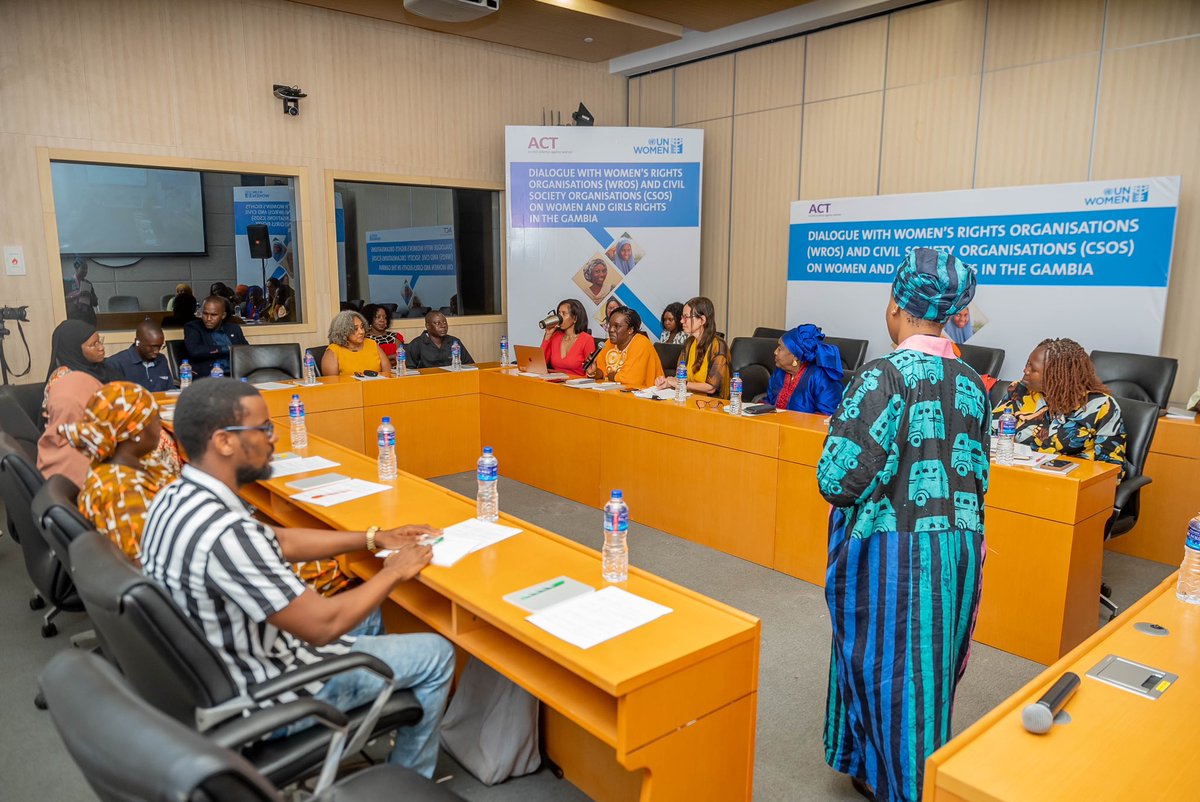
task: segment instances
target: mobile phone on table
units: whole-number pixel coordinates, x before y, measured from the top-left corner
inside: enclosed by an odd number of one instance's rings
[[[1052,473],[1064,474],[1068,473],[1078,467],[1078,463],[1073,462],[1063,459],[1052,459],[1035,466],[1034,470]]]

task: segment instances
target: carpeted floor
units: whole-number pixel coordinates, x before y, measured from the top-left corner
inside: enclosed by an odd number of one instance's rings
[[[630,536],[631,563],[762,618],[763,624],[754,799],[786,802],[859,799],[845,779],[825,766],[821,738],[828,664],[829,628],[822,590],[779,573],[633,523]],[[0,741],[0,797],[7,802],[61,802],[94,799],[58,738],[47,714],[33,707],[37,674],[57,649],[70,648],[69,635],[88,628],[85,616],[77,614],[59,616],[59,637],[43,640],[39,635],[40,614],[27,609],[30,586],[18,546],[7,537],[0,539],[0,711],[4,710]],[[1042,668],[1038,664],[977,644],[955,704],[955,732],[960,731],[1025,683]],[[601,519],[599,511],[508,480],[501,480],[501,509],[594,548],[601,546]],[[539,802],[584,800],[585,796],[567,782],[556,780],[546,771],[489,788],[481,785],[443,754],[438,776],[452,775],[446,785],[467,799],[491,802]],[[1105,576],[1114,589],[1117,604],[1124,605],[1142,596],[1174,568],[1109,552],[1105,561]],[[473,472],[437,479],[445,487],[473,496]],[[120,738],[120,723],[114,722],[113,736]]]

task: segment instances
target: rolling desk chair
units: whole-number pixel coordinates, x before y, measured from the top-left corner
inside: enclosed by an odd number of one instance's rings
[[[781,338],[785,331],[784,329],[780,329],[767,327],[757,327],[754,331],[752,336],[755,338],[766,338],[777,339]]]
[[[278,677],[251,686],[241,695],[223,660],[204,635],[158,584],[141,573],[111,541],[93,530],[79,536],[71,544],[71,561],[79,594],[89,612],[103,655],[115,663],[141,697],[151,705],[176,720],[219,739],[226,727],[238,728],[243,711],[258,711],[280,695],[349,670],[363,669],[389,680],[392,675],[388,666],[369,654],[354,652],[299,667]],[[281,738],[256,742],[241,753],[277,786],[290,785],[317,772],[330,742],[331,734],[318,728],[312,728]],[[347,714],[355,732],[346,754],[358,753],[369,739],[421,720],[423,710],[410,690],[392,689],[389,682],[374,703],[361,705]]]
[[[1004,349],[964,344],[959,346],[962,361],[968,365],[980,375],[997,376],[1002,368],[1005,357]]]
[[[1090,353],[1098,378],[1108,386],[1114,396],[1155,403],[1162,410],[1167,409],[1170,393],[1179,367],[1175,358],[1096,350]]]
[[[675,377],[676,370],[679,362],[682,356],[683,345],[681,344],[654,342],[654,347],[660,359],[665,376]]]
[[[326,344],[307,349],[313,355],[316,368],[316,372],[318,376],[322,375],[320,366],[324,354],[327,349],[328,345]]]
[[[327,734],[328,747],[323,756],[321,778],[311,797],[314,802],[355,802],[387,798],[434,802],[460,798],[408,769],[390,764],[375,766],[334,783],[335,776],[349,724],[345,714],[325,703],[309,697],[263,709],[238,721],[218,737],[210,739],[169,718],[140,699],[117,670],[95,655],[69,650],[54,656],[39,679],[56,729],[90,786],[104,802],[125,802],[129,800],[221,800],[225,802],[283,802],[277,785],[233,750],[307,717],[317,719],[314,728]],[[112,737],[115,722],[120,722],[124,737]]]
[[[247,378],[250,383],[299,379],[303,377],[301,352],[298,343],[276,343],[272,344],[234,345],[230,350],[231,376],[235,379]]]
[[[730,354],[731,372],[738,372],[743,383],[743,399],[755,402],[766,393],[771,376],[775,368],[774,353],[778,339],[752,337],[748,338],[740,337],[733,340]]]
[[[869,341],[863,339],[843,338],[826,336],[823,341],[838,348],[841,357],[844,370],[847,374],[858,370],[864,363]]]
[[[165,343],[165,348],[171,373],[177,378],[179,375],[179,365],[189,357],[183,340],[167,340]],[[193,379],[197,378],[194,374]]]
[[[1159,415],[1159,408],[1156,403],[1120,397],[1114,397],[1120,409],[1126,432],[1125,475],[1117,487],[1112,514],[1106,523],[1104,537],[1105,541],[1125,534],[1133,528],[1138,519],[1140,508],[1140,489],[1151,483],[1152,479],[1143,473],[1148,451],[1155,432]],[[1100,602],[1110,613],[1110,620],[1117,615],[1118,609],[1111,599],[1111,588],[1102,583]]]

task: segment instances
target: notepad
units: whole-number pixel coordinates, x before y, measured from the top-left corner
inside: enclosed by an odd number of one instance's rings
[[[357,479],[347,479],[331,484],[323,485],[314,489],[289,496],[294,500],[322,507],[327,507],[375,494],[390,489],[390,486]]]
[[[282,389],[287,390],[294,389],[294,386],[290,384],[272,381],[265,381],[267,382],[254,383],[253,386],[260,390],[277,390]]]
[[[432,545],[433,549],[432,564],[442,567],[450,567],[464,557],[473,552],[487,547],[520,533],[522,529],[474,519],[469,519],[444,528],[442,535]],[[386,557],[392,551],[382,550],[376,553],[381,558]]]
[[[664,400],[675,400],[675,389],[667,387],[660,388],[652,387],[641,390],[635,390],[632,394],[637,397],[642,398]],[[685,392],[685,398],[691,396],[692,392]]]
[[[279,478],[305,472],[337,467],[340,463],[318,456],[303,458],[279,459],[271,461],[271,478]]]
[[[674,611],[672,609],[648,600],[614,586],[608,586],[594,593],[579,595],[526,617],[530,623],[557,637],[582,649],[587,649],[651,622]]]
[[[449,366],[442,366],[441,369],[452,372],[469,371],[478,370],[477,366],[471,365],[462,365],[462,367],[456,368]]]
[[[594,593],[596,588],[565,576],[560,576],[505,595],[502,599],[531,613],[536,613],[580,595]]]

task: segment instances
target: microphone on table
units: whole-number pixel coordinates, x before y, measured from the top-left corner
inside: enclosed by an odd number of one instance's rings
[[[1027,705],[1022,712],[1022,724],[1030,733],[1041,734],[1046,733],[1052,728],[1055,718],[1078,688],[1080,684],[1080,677],[1072,672],[1066,672],[1059,679],[1037,702]]]

